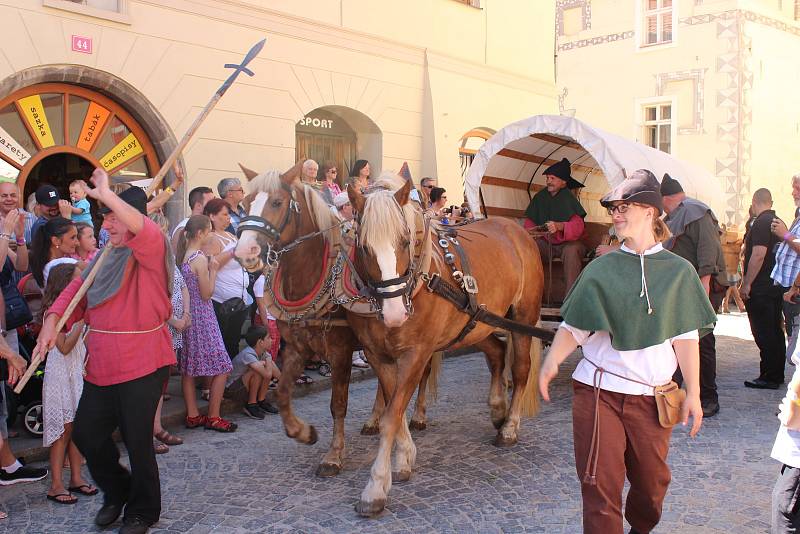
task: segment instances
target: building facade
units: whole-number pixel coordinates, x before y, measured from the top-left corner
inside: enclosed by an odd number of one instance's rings
[[[238,62],[253,44],[266,37],[266,47],[250,65],[255,77],[241,76],[210,115],[182,155],[189,186],[214,186],[224,176],[242,176],[238,163],[257,170],[289,168],[300,156],[335,161],[342,175],[359,159],[369,159],[374,177],[383,169],[398,169],[406,161],[414,179],[434,175],[455,200],[460,197],[463,169],[480,140],[514,119],[557,110],[553,52],[555,5],[525,0],[408,0],[404,2],[377,2],[370,0],[41,0],[0,1],[0,29],[9,45],[0,56],[0,174],[18,181],[27,195],[45,180],[65,190],[70,180],[84,177],[99,164],[122,180],[134,181],[152,176],[229,73],[222,65]],[[174,219],[185,210],[184,199],[175,199],[170,211]]]
[[[800,0],[556,0],[557,78],[561,109],[601,128],[637,140],[709,169],[724,188],[726,212],[717,214],[722,222],[741,226],[746,220],[752,192],[763,186],[771,190],[779,216],[793,219],[790,177],[800,170],[800,96]]]

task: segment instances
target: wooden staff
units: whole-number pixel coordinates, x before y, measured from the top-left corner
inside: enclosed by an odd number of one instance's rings
[[[55,331],[57,335],[62,330],[71,315],[92,284],[104,261],[108,253],[112,247],[109,243],[102,251],[93,268],[83,281],[79,289],[73,297],[62,316],[57,323]],[[32,358],[29,366],[24,375],[22,376],[14,390],[16,394],[20,393],[38,367],[43,360],[42,351],[35,353]]]
[[[224,68],[232,68],[236,70],[229,76],[216,92],[189,128],[181,140],[164,163],[159,171],[155,176],[147,189],[147,195],[149,198],[160,185],[166,174],[172,167],[178,157],[185,148],[202,123],[220,99],[237,78],[239,74],[243,72],[252,77],[254,74],[247,66],[258,54],[264,46],[266,38],[253,46],[243,60],[241,64],[226,64]]]

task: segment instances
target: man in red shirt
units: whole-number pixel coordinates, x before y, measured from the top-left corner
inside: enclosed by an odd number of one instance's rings
[[[124,524],[120,532],[126,534],[143,533],[159,519],[161,507],[159,474],[151,438],[155,411],[170,365],[176,363],[166,322],[171,313],[170,297],[172,272],[168,265],[172,260],[167,243],[158,226],[146,216],[146,194],[139,188],[133,187],[117,195],[110,190],[108,176],[103,169],[95,169],[91,179],[95,189],[86,188],[89,196],[102,203],[103,227],[109,232],[111,248],[91,287],[68,320],[67,327],[83,318],[91,330],[85,340],[87,351],[85,384],[74,423],[73,439],[84,456],[93,479],[104,492],[104,504],[95,517],[96,525],[106,526],[115,522],[125,506]],[[83,281],[76,278],[48,310],[35,351],[47,351],[55,345],[55,326]],[[110,436],[118,426],[130,458],[131,472],[119,463],[120,453]],[[84,271],[84,278],[94,266],[94,262]]]

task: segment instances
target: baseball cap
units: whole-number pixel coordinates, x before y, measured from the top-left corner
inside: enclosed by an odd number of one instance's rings
[[[118,197],[144,215],[147,215],[147,196],[144,190],[138,187],[133,186],[119,193]],[[112,210],[106,206],[102,206],[98,211],[99,214],[104,215],[112,212]]]
[[[35,197],[38,204],[50,207],[57,205],[60,198],[59,194],[56,188],[49,184],[42,184],[37,189],[35,193]]]

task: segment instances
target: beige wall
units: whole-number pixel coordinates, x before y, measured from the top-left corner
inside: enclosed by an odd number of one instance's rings
[[[184,153],[190,186],[213,185],[223,176],[239,174],[238,161],[254,169],[285,168],[294,163],[295,123],[310,111],[323,106],[345,106],[365,114],[382,132],[382,161],[373,161],[373,169],[397,169],[406,160],[414,177],[419,178],[424,168],[428,174],[441,174],[443,184],[459,194],[458,141],[463,133],[476,126],[500,127],[518,118],[556,110],[553,57],[553,3],[522,0],[484,0],[481,10],[450,0],[412,0],[404,2],[376,2],[372,0],[264,0],[127,2],[127,24],[41,5],[43,0],[0,1],[0,30],[13,47],[0,57],[0,81],[31,67],[65,64],[86,65],[128,82],[157,108],[176,138],[180,138],[227,74],[221,65],[238,60],[250,46],[266,35],[268,45],[250,66],[257,76],[240,79],[223,98]],[[95,52],[90,55],[69,51],[72,34],[93,38]],[[437,60],[431,62],[430,83],[426,82],[426,51]]]
[[[793,20],[794,3],[785,1],[782,12],[776,0],[707,0],[696,6],[694,0],[676,0],[676,25],[673,43],[654,47],[638,46],[641,41],[637,7],[644,2],[627,2],[624,9],[615,0],[592,0],[590,28],[558,37],[557,88],[568,90],[564,108],[575,108],[577,117],[597,127],[640,141],[643,136],[641,108],[648,99],[674,102],[673,155],[711,170],[726,192],[726,213],[718,214],[723,221],[741,224],[746,216],[751,193],[760,186],[772,189],[779,212],[790,216],[789,177],[800,169],[800,153],[795,149],[800,143],[800,118],[797,105],[798,61],[800,54],[800,24]]]

